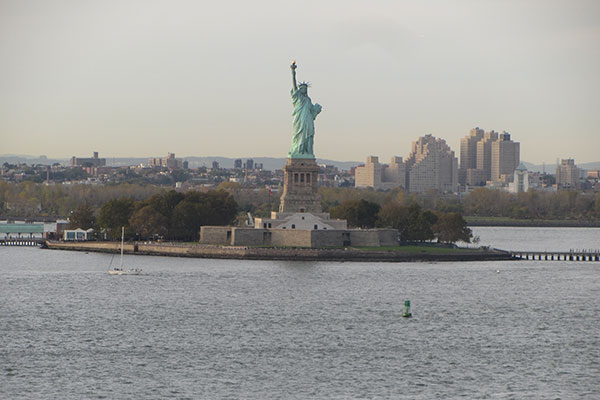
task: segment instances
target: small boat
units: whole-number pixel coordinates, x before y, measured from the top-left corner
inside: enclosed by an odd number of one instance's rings
[[[109,275],[139,275],[142,273],[142,269],[137,268],[131,269],[124,269],[123,266],[124,241],[124,227],[122,227],[121,250],[120,264],[119,267],[114,267],[109,269]]]

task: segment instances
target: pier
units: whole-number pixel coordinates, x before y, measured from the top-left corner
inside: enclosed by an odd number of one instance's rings
[[[44,243],[45,241],[44,239],[26,238],[28,239],[22,238],[16,238],[12,239],[0,239],[0,246],[29,246],[31,247],[40,245]]]
[[[2,223],[0,226],[0,246],[37,246],[45,242],[44,237],[44,224],[36,223],[32,224],[26,223]]]
[[[581,251],[557,252],[546,251],[542,252],[538,251],[510,251],[511,255],[516,259],[527,260],[560,261],[600,261],[600,250],[585,250]]]

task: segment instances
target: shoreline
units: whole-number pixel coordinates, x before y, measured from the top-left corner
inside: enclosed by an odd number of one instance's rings
[[[450,249],[433,253],[422,250],[422,252],[406,252],[390,250],[365,250],[354,248],[295,248],[273,247],[223,246],[194,244],[128,242],[124,244],[124,253],[138,255],[202,258],[250,260],[319,261],[350,261],[393,262],[470,261],[486,261],[511,260],[515,259],[509,252],[493,249],[486,250],[476,249]],[[46,248],[52,250],[61,250],[116,253],[120,252],[120,242],[68,242],[46,241]]]

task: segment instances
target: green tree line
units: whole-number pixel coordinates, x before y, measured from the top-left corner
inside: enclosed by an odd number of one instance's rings
[[[201,225],[225,225],[232,224],[236,217],[238,208],[236,202],[230,194],[222,190],[205,192],[191,191],[183,193],[172,191],[154,194],[146,200],[136,201],[130,198],[124,198],[112,199],[106,202],[97,210],[87,204],[80,205],[73,213],[70,219],[69,227],[86,229],[92,228],[105,233],[109,239],[116,240],[121,236],[121,227],[125,227],[127,236],[141,240],[162,238],[167,240],[188,241],[198,241]]]
[[[364,200],[382,205],[392,201],[405,205],[416,203],[426,210],[446,212],[458,212],[465,216],[500,217],[523,219],[538,219],[600,221],[600,193],[571,191],[545,192],[531,190],[525,193],[514,194],[499,190],[479,188],[465,195],[440,195],[434,192],[422,194],[406,193],[400,189],[388,191],[377,191],[369,189],[343,188],[331,188],[321,187],[319,191],[323,208],[325,212],[347,200]],[[110,199],[129,198],[139,201],[158,193],[166,193],[169,189],[161,186],[136,184],[100,185],[45,185],[32,182],[10,183],[0,181],[0,218],[14,217],[31,218],[48,216],[55,217],[67,217],[82,203],[98,208]],[[273,211],[278,209],[280,192],[269,193],[265,188],[241,188],[240,184],[225,182],[218,187],[232,195],[239,207],[239,211],[250,212],[255,216],[266,217]]]
[[[433,191],[423,194],[407,193],[400,189],[385,191],[376,191],[371,189],[341,188],[319,188],[324,211],[328,211],[345,201],[362,199],[382,205],[391,202],[397,202],[404,205],[416,203],[426,210],[445,212],[456,212],[465,216],[498,217],[521,219],[592,221],[600,222],[600,193],[573,191],[543,192],[533,190],[523,193],[515,194],[504,191],[484,188],[478,188],[466,194],[460,195],[440,195]]]
[[[416,201],[406,205],[398,201],[390,201],[382,205],[362,199],[360,200],[347,200],[330,209],[332,218],[346,219],[350,227],[369,228],[379,227],[397,229],[400,234],[400,241],[405,242],[415,242],[430,241],[436,239],[440,242],[453,243],[460,241],[469,242],[472,236],[471,230],[467,227],[466,222],[459,213],[424,210]]]

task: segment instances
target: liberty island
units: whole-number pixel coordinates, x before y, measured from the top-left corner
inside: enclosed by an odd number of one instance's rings
[[[418,260],[459,261],[504,260],[512,259],[511,253],[486,249],[457,249],[447,246],[437,248],[418,246],[400,246],[400,234],[397,228],[348,228],[347,220],[331,218],[330,213],[322,211],[318,180],[320,168],[316,163],[314,151],[315,119],[323,108],[318,104],[313,104],[308,94],[308,83],[296,81],[297,64],[293,62],[290,67],[292,72],[292,135],[291,146],[286,163],[283,167],[284,183],[278,211],[272,211],[269,218],[261,217],[255,218],[252,225],[242,226],[205,225],[200,227],[199,245],[148,243],[128,243],[124,245],[124,252],[151,255],[164,255],[208,258],[302,260],[392,261],[403,262]],[[114,252],[118,246],[104,242],[70,243],[48,242],[48,247],[54,249]],[[354,251],[347,251],[349,247]]]

